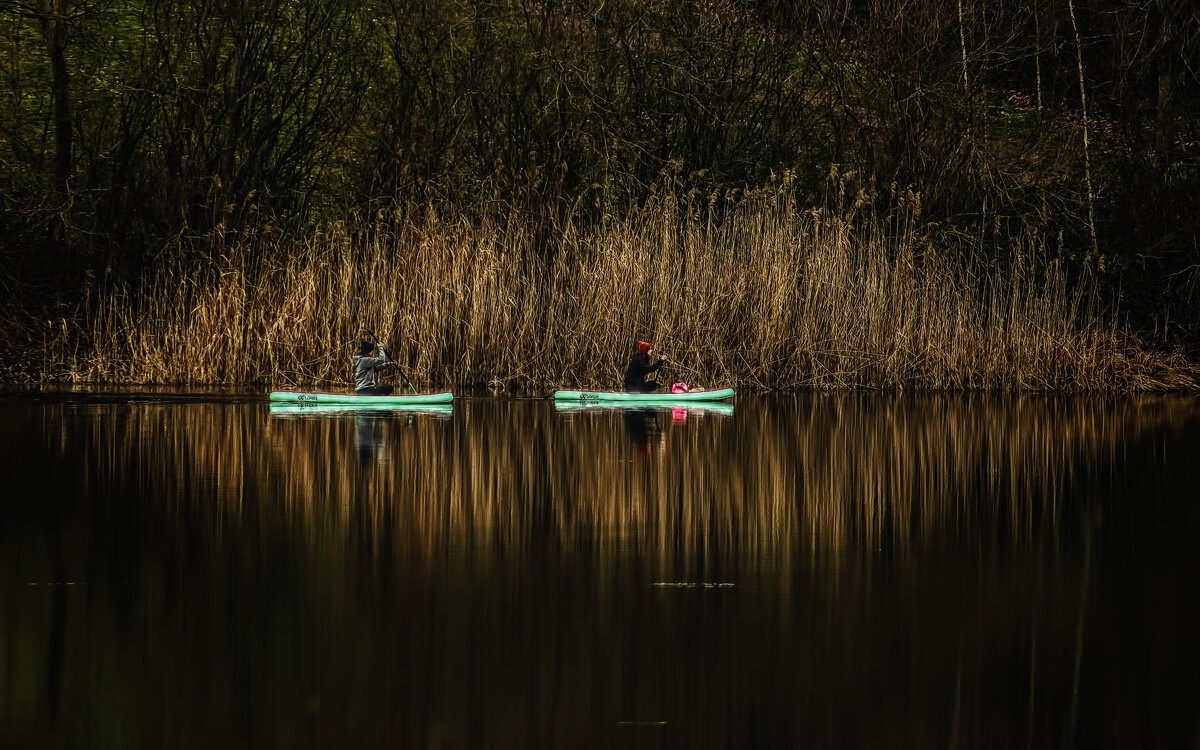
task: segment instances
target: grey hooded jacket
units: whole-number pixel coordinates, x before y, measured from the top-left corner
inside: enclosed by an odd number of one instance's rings
[[[387,352],[379,346],[380,357],[374,357],[355,355],[353,359],[355,370],[356,391],[376,386],[376,376],[377,372],[395,364],[388,357]]]

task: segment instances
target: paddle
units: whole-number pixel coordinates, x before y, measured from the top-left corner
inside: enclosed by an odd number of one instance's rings
[[[400,372],[401,376],[412,391],[415,396],[418,392],[409,380],[400,366],[393,361],[392,362],[395,366],[398,371]]]
[[[389,360],[389,363],[395,367],[400,373],[402,378],[412,391],[414,395],[419,394],[400,366],[395,360]],[[370,340],[378,347],[378,339],[373,331],[368,333]]]

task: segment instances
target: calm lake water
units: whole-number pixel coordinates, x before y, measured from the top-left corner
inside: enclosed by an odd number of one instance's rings
[[[823,395],[739,396],[731,409],[563,411],[544,400],[470,398],[439,412],[293,413],[270,409],[262,395],[74,393],[0,394],[0,747],[105,748],[749,748],[1171,748],[1200,747],[1200,638],[1191,607],[1200,581],[1200,408],[1192,398]]]

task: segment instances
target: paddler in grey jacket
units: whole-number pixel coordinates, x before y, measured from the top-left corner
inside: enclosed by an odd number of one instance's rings
[[[397,365],[389,359],[386,351],[383,347],[367,340],[362,340],[360,344],[360,353],[352,358],[355,369],[356,393],[360,395],[390,395],[393,391],[393,387],[389,385],[379,385],[376,381],[376,373]],[[372,356],[378,347],[378,356]]]

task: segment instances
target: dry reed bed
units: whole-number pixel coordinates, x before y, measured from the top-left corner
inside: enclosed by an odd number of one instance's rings
[[[1012,246],[1007,263],[985,265],[950,257],[929,246],[911,216],[872,222],[845,212],[799,211],[791,201],[765,189],[734,202],[704,206],[663,194],[625,220],[586,230],[569,224],[541,243],[523,221],[442,222],[435,216],[381,219],[365,230],[335,226],[293,246],[266,235],[234,246],[213,268],[189,269],[170,264],[136,292],[111,293],[90,314],[80,341],[58,341],[71,380],[151,383],[313,385],[344,387],[351,381],[350,354],[367,331],[390,343],[410,380],[424,387],[489,385],[494,388],[615,387],[634,341],[647,338],[672,357],[671,377],[705,385],[830,389],[1166,390],[1197,387],[1197,368],[1181,356],[1149,351],[1099,312],[1087,287],[1069,285],[1059,264],[1037,256],[1044,251],[1033,242]]]

